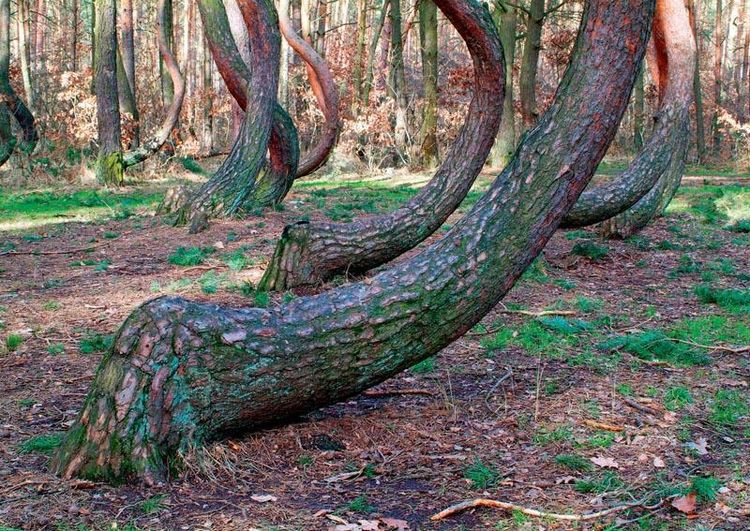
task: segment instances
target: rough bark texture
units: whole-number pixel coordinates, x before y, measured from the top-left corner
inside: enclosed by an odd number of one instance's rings
[[[467,119],[450,151],[433,178],[419,193],[402,207],[385,215],[367,218],[348,223],[298,223],[286,227],[269,266],[260,284],[261,289],[281,290],[300,285],[321,283],[340,273],[361,273],[392,260],[417,245],[437,230],[465,197],[487,158],[496,134],[502,110],[502,91],[504,76],[501,45],[489,14],[483,9],[473,12],[473,18],[455,18],[458,14],[449,10],[447,14],[466,41],[474,62],[475,74],[475,93],[467,113]],[[438,3],[439,8],[446,7],[444,3]]]
[[[668,118],[672,130],[668,137],[657,140],[665,147],[658,148],[667,154],[667,163],[660,173],[656,182],[647,193],[629,209],[616,216],[608,218],[601,226],[600,231],[603,236],[613,238],[626,238],[640,231],[655,217],[662,213],[675,194],[682,178],[689,142],[690,131],[689,122],[689,110],[692,100],[696,47],[688,13],[683,0],[657,0],[653,34],[655,57],[650,63],[653,77],[657,82],[661,109],[658,119],[664,119],[664,109],[672,107],[676,111]],[[585,191],[574,209],[578,209],[580,202],[589,191]],[[649,141],[650,146],[654,141],[653,137]]]
[[[36,145],[38,138],[33,115],[11,86],[9,78],[10,54],[10,0],[0,0],[0,149],[0,165],[4,164],[14,151],[17,141],[12,134],[10,119],[11,114],[22,129],[22,140],[21,149],[26,153],[32,153]]]
[[[634,91],[633,112],[633,124],[634,128],[633,133],[633,143],[636,150],[642,150],[644,146],[644,114],[645,104],[644,81],[644,70],[643,67],[639,73]]]
[[[696,49],[694,73],[693,87],[695,103],[696,137],[697,162],[701,163],[705,160],[706,152],[705,129],[705,124],[703,98],[700,69],[701,45],[701,39],[697,28],[700,9],[700,1],[695,1],[689,0],[688,7],[691,17],[691,26],[696,44]]]
[[[538,111],[536,103],[536,81],[539,57],[541,46],[542,27],[545,14],[545,0],[531,0],[526,21],[526,33],[522,58],[519,83],[521,106],[521,112],[524,128],[528,129],[534,125],[538,117]]]
[[[719,123],[719,117],[721,109],[722,101],[723,67],[723,45],[724,41],[723,8],[722,0],[716,0],[714,40],[714,66],[713,70],[714,78],[713,88],[714,96],[714,110],[712,120],[712,135],[713,141],[712,148],[714,156],[719,156],[721,151],[721,144],[722,136]]]
[[[499,131],[492,150],[490,161],[493,167],[504,167],[511,158],[516,147],[515,120],[515,113],[513,101],[513,65],[515,54],[515,49],[517,17],[515,8],[502,2],[498,2],[494,4],[493,19],[496,25],[503,48],[506,67],[505,80],[505,94],[503,104],[503,112]]]
[[[95,57],[94,80],[97,104],[97,118],[99,151],[96,166],[96,175],[101,184],[120,186],[123,181],[123,165],[122,160],[120,118],[118,103],[118,87],[116,75],[117,66],[116,7],[114,0],[97,0],[95,7]]]
[[[421,146],[421,163],[425,166],[434,166],[438,160],[437,127],[438,79],[438,33],[437,8],[432,0],[423,0],[419,3],[420,37],[423,81],[424,87],[424,105],[423,118],[420,132]]]
[[[258,176],[265,165],[276,102],[280,40],[276,12],[271,0],[258,0],[238,3],[248,29],[251,52],[251,63],[248,68],[252,72],[251,89],[246,100],[246,111],[240,131],[228,157],[210,180],[203,184],[178,214],[178,223],[190,223],[190,232],[196,232],[204,227],[207,217],[234,215],[245,209],[251,209],[255,206],[248,203]],[[205,32],[210,41],[237,49],[231,33],[213,34],[206,23]],[[220,4],[220,11],[224,11],[224,5],[218,0],[205,0],[206,8]],[[220,71],[222,66],[217,59]]]
[[[373,86],[374,74],[374,63],[376,55],[378,42],[384,27],[389,7],[390,0],[384,0],[373,31],[372,39],[368,49],[366,73],[363,89],[362,101],[363,107],[369,106],[369,95]]]
[[[561,224],[565,227],[579,227],[594,224],[616,216],[634,205],[649,192],[665,173],[673,173],[684,166],[685,152],[683,148],[685,135],[689,135],[689,110],[692,103],[694,66],[696,49],[687,11],[682,0],[658,0],[654,22],[653,39],[654,59],[650,62],[659,91],[660,108],[654,118],[655,122],[653,132],[644,148],[621,176],[610,180],[604,184],[587,188]],[[640,220],[646,216],[644,211],[633,218]],[[638,231],[640,223],[634,223],[630,230]],[[644,208],[642,203],[637,209]]]
[[[133,0],[121,0],[121,6],[120,27],[122,64],[129,91],[132,96],[132,106],[135,111],[133,117],[136,123],[135,132],[131,147],[135,148],[138,147],[140,141],[139,134],[139,118],[137,110],[136,84],[135,71],[135,49],[133,15]],[[122,92],[124,88],[118,79],[118,86]]]
[[[168,25],[166,21],[166,0],[158,0],[157,13],[157,40],[162,60],[171,77],[174,94],[170,105],[166,112],[164,120],[152,137],[141,146],[124,154],[123,163],[126,168],[142,162],[158,151],[167,140],[178,121],[185,93],[185,83],[172,50],[167,32]]]
[[[390,0],[390,15],[391,29],[390,38],[391,42],[390,51],[391,56],[388,81],[388,91],[394,101],[395,107],[395,117],[394,134],[396,146],[405,152],[408,143],[407,118],[407,104],[406,83],[403,52],[401,0]]]
[[[628,100],[651,26],[653,4],[642,0],[589,0],[572,61],[550,109],[520,145],[515,157],[471,211],[438,241],[417,256],[368,280],[309,297],[302,297],[272,308],[233,309],[171,297],[157,298],[138,308],[126,321],[100,366],[83,408],[54,461],[53,468],[65,477],[78,476],[117,478],[134,474],[152,482],[166,478],[179,453],[197,445],[240,431],[255,429],[357,394],[440,350],[475,325],[506,293],[555,232],[561,218],[587,184],[615,134]],[[473,0],[437,0],[440,9],[463,16],[481,9]]]

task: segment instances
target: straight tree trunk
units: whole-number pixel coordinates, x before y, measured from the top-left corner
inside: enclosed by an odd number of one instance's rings
[[[438,85],[438,34],[437,7],[432,0],[421,0],[418,7],[420,24],[420,43],[424,89],[424,113],[420,132],[421,146],[421,164],[427,167],[435,166],[438,160],[437,125]]]
[[[693,32],[697,50],[696,54],[693,85],[695,106],[696,126],[696,142],[697,160],[699,164],[705,162],[706,153],[705,122],[702,84],[701,84],[700,61],[702,48],[700,35],[698,29],[700,22],[701,5],[700,0],[690,0],[688,6],[691,16],[691,27]]]
[[[279,69],[279,85],[278,102],[284,107],[288,106],[289,96],[289,45],[285,40],[281,40],[281,53]],[[290,4],[289,0],[279,0],[278,7],[279,13],[288,18]]]
[[[80,476],[113,479],[137,476],[152,484],[167,479],[180,452],[239,431],[256,429],[352,396],[433,355],[477,324],[501,299],[549,241],[564,214],[589,181],[616,132],[642,58],[651,23],[654,3],[641,0],[589,0],[571,63],[552,106],[534,130],[526,136],[515,157],[471,211],[445,235],[416,256],[368,280],[267,308],[233,309],[171,297],[158,298],[142,305],[127,319],[101,363],[82,410],[52,463],[53,469],[65,477]],[[437,4],[458,27],[470,11],[485,10],[472,0],[436,0]]]
[[[714,77],[714,111],[712,121],[712,137],[713,141],[712,148],[714,157],[719,157],[721,152],[721,142],[722,138],[719,121],[722,104],[723,62],[723,52],[724,32],[723,19],[722,0],[716,0],[716,10],[714,32],[714,67],[713,71]]]
[[[138,148],[140,141],[140,128],[137,104],[135,69],[135,49],[134,38],[133,7],[132,0],[121,0],[120,27],[120,49],[125,85],[118,79],[118,86],[121,93],[125,95],[127,103],[125,110],[132,115],[134,123],[134,134],[131,143],[131,148]]]
[[[366,218],[349,223],[317,223],[301,222],[286,227],[259,287],[265,290],[283,290],[302,285],[315,285],[328,280],[338,274],[358,274],[388,262],[416,246],[437,230],[465,197],[482,167],[492,146],[502,112],[502,90],[504,77],[502,47],[491,19],[484,12],[475,14],[471,21],[454,22],[466,42],[473,60],[475,69],[474,94],[467,113],[467,118],[452,148],[430,182],[413,198],[400,208],[388,214]]]
[[[634,111],[633,116],[634,117],[633,122],[634,127],[633,134],[633,143],[636,150],[639,151],[644,148],[644,114],[645,110],[644,87],[644,69],[641,69],[637,77],[634,93],[634,102],[633,107]]]
[[[117,65],[117,42],[116,25],[117,13],[115,0],[97,0],[95,4],[95,54],[94,82],[97,102],[97,120],[99,152],[96,164],[96,174],[99,182],[105,185],[119,186],[123,184],[124,176],[123,157],[121,143],[120,115],[118,100]]]
[[[531,0],[528,14],[526,18],[526,34],[520,72],[520,79],[519,84],[521,104],[521,112],[524,129],[529,129],[535,124],[538,117],[538,111],[536,103],[536,82],[541,44],[542,28],[545,15],[545,0]]]
[[[367,57],[366,78],[364,84],[362,98],[362,106],[366,108],[369,104],[369,96],[373,86],[374,72],[374,63],[376,55],[378,42],[384,27],[389,7],[390,0],[384,0],[374,28],[368,51]]]
[[[503,104],[503,113],[499,131],[491,155],[491,166],[500,168],[504,167],[511,158],[516,147],[515,122],[515,112],[513,98],[513,68],[515,52],[517,17],[515,8],[503,2],[496,2],[493,13],[493,20],[498,30],[504,53],[506,67],[505,74],[505,94]]]
[[[29,22],[27,0],[18,0],[17,26],[18,44],[20,58],[22,79],[28,105],[32,113],[36,110],[36,97],[32,83],[31,70],[31,61],[29,41]]]
[[[748,97],[747,87],[744,79],[747,74],[747,49],[746,42],[748,41],[747,26],[747,0],[739,0],[740,2],[737,24],[736,42],[734,52],[734,82],[737,95],[737,115],[740,122],[744,122],[746,117],[746,101]]]
[[[395,103],[395,124],[394,131],[396,147],[405,153],[408,146],[407,115],[407,102],[402,35],[401,12],[401,0],[390,0],[391,43],[390,80],[389,91]]]
[[[70,56],[70,70],[74,72],[78,72],[78,33],[80,21],[79,18],[79,0],[71,0],[71,31],[70,50],[69,54]]]
[[[212,65],[206,40],[204,38],[203,42],[202,65],[204,91],[206,95],[204,100],[203,115],[203,122],[204,126],[202,138],[202,147],[203,151],[210,156],[214,152],[213,135],[213,92]]]
[[[139,144],[139,139],[140,133],[139,126],[140,120],[135,95],[131,90],[124,65],[120,48],[118,48],[116,55],[116,59],[118,95],[118,102],[121,114],[130,115],[130,125],[132,129],[128,131],[131,135],[131,139],[129,147],[134,150]]]
[[[160,55],[159,68],[162,92],[162,104],[165,109],[170,107],[174,99],[174,86],[168,70],[161,56]],[[167,36],[169,49],[173,49],[174,45],[174,19],[173,0],[166,0],[164,20],[165,24],[164,30]]]
[[[356,52],[354,62],[353,83],[354,81],[354,93],[352,113],[356,116],[363,101],[363,81],[362,77],[367,25],[367,0],[357,0],[357,23],[356,46]]]

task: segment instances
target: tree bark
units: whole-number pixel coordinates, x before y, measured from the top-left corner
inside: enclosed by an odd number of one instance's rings
[[[719,122],[719,118],[721,110],[722,100],[723,66],[723,52],[724,34],[723,17],[722,0],[716,0],[716,9],[714,31],[714,111],[712,119],[712,137],[713,141],[712,148],[714,157],[718,157],[721,152],[721,144],[722,136]]]
[[[689,0],[688,5],[689,12],[691,16],[691,26],[696,44],[696,49],[694,73],[693,88],[695,105],[696,137],[696,153],[698,163],[703,163],[706,155],[705,123],[702,86],[701,81],[700,65],[701,55],[701,39],[698,29],[700,22],[701,5],[700,1]]]
[[[521,65],[519,86],[520,92],[522,121],[525,129],[533,127],[538,117],[538,111],[536,103],[536,82],[539,57],[541,46],[542,27],[545,16],[545,0],[531,0],[526,21],[526,34]]]
[[[423,82],[424,86],[424,105],[423,118],[420,132],[421,146],[421,164],[428,167],[434,166],[438,160],[437,125],[438,85],[438,34],[437,7],[432,0],[421,0],[418,7],[420,24],[420,36]]]
[[[369,45],[367,59],[366,76],[363,89],[362,102],[363,107],[369,106],[369,96],[373,86],[374,72],[374,63],[376,55],[378,42],[384,27],[389,7],[390,0],[383,0],[383,4],[380,11],[377,21],[373,30],[372,38]]]
[[[396,147],[405,154],[408,146],[407,113],[407,100],[403,51],[401,5],[401,0],[390,0],[391,44],[391,57],[389,73],[389,92],[394,101],[395,107],[395,119],[394,134]]]
[[[22,129],[22,142],[20,148],[25,153],[30,154],[34,151],[38,138],[33,115],[11,86],[9,77],[10,59],[10,27],[11,21],[10,0],[0,0],[0,151],[0,166],[9,159],[18,143],[12,133],[10,119],[12,115]]]
[[[162,92],[162,104],[165,109],[169,108],[173,102],[174,98],[174,86],[172,82],[172,78],[169,73],[162,57],[160,55],[159,68]],[[164,28],[159,31],[163,31],[167,34],[167,39],[169,50],[173,49],[174,43],[174,23],[173,0],[166,0],[162,22]]]
[[[465,197],[487,158],[499,125],[502,109],[504,71],[501,45],[492,21],[486,13],[473,13],[473,19],[452,20],[467,44],[474,63],[474,96],[469,107],[466,120],[452,148],[432,179],[418,194],[399,209],[384,215],[371,217],[348,223],[300,222],[286,227],[259,287],[265,290],[282,290],[301,285],[316,285],[342,273],[358,274],[388,262],[419,244],[439,228]],[[446,15],[457,16],[449,10]]]
[[[70,70],[74,72],[78,72],[78,44],[79,16],[79,0],[71,0],[71,28],[70,53]]]
[[[503,2],[494,3],[493,19],[497,28],[503,48],[506,67],[505,74],[505,94],[503,104],[503,112],[500,127],[491,155],[491,166],[503,168],[511,158],[516,146],[515,123],[515,112],[513,100],[513,65],[515,56],[517,17],[515,8]]]
[[[172,0],[158,0],[157,9],[157,41],[162,61],[171,78],[173,90],[173,97],[170,105],[165,114],[164,120],[151,139],[142,146],[123,154],[123,163],[125,168],[131,167],[144,161],[159,150],[168,139],[178,121],[182,106],[185,93],[185,83],[171,47],[168,30],[171,26],[168,21],[167,2]]]
[[[120,115],[118,102],[117,63],[116,8],[115,0],[97,0],[95,4],[95,56],[94,81],[97,104],[97,122],[99,151],[96,163],[96,175],[101,184],[119,186],[123,184],[123,163],[121,143]]]
[[[126,93],[126,97],[128,101],[128,111],[132,114],[135,125],[134,135],[131,144],[131,148],[138,148],[140,141],[140,136],[139,117],[137,107],[136,85],[135,72],[135,50],[133,16],[133,7],[132,0],[121,0],[120,26],[121,32],[121,44],[120,48],[122,64],[126,86],[123,85],[118,77],[118,87],[121,93]]]
[[[644,82],[644,71],[642,68],[637,77],[634,93],[633,112],[633,143],[636,150],[639,151],[643,149],[644,145],[644,117],[645,105]]]
[[[367,0],[357,0],[357,23],[356,48],[353,77],[354,85],[354,93],[352,113],[356,116],[363,101],[363,80],[362,78],[367,25]]]
[[[653,34],[653,39],[656,58],[650,64],[653,78],[658,81],[661,108],[659,119],[670,122],[672,127],[670,138],[663,138],[657,141],[666,145],[664,151],[671,152],[666,166],[651,190],[629,209],[605,221],[600,228],[601,235],[611,238],[626,238],[640,231],[653,219],[662,213],[678,189],[683,173],[690,140],[689,111],[692,101],[692,85],[694,74],[696,46],[690,22],[690,16],[683,0],[657,0]],[[648,144],[655,143],[653,135]]]
[[[27,0],[18,0],[17,27],[18,45],[21,67],[21,72],[24,90],[29,109],[33,112],[36,110],[36,96],[33,89],[31,73],[31,61],[29,41],[29,26],[28,7]]]
[[[311,297],[301,297],[274,307],[233,309],[166,296],[141,305],[126,321],[101,364],[83,407],[51,466],[65,477],[79,476],[115,479],[135,475],[153,484],[168,477],[181,452],[232,433],[263,427],[354,395],[433,355],[474,326],[502,297],[543,248],[596,169],[614,135],[627,104],[649,32],[654,3],[642,0],[589,0],[571,63],[552,106],[521,144],[513,160],[465,218],[425,251],[365,282],[348,285]],[[472,0],[436,0],[437,5],[455,19],[485,10]]]

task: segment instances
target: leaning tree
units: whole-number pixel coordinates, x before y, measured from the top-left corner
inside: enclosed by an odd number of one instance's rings
[[[317,284],[343,272],[360,273],[390,261],[424,241],[440,227],[466,196],[488,157],[500,124],[503,105],[504,72],[502,47],[494,25],[486,14],[482,31],[462,32],[474,65],[474,94],[468,108],[466,120],[449,152],[431,180],[416,196],[397,209],[387,214],[360,219],[350,223],[310,222],[298,222],[286,227],[259,287],[264,290],[281,290],[301,285]]]
[[[64,477],[79,476],[117,478],[134,474],[150,483],[167,478],[181,451],[239,431],[255,429],[357,394],[441,350],[476,324],[503,296],[544,247],[591,178],[616,133],[645,50],[653,15],[654,0],[588,0],[571,61],[551,106],[519,146],[513,158],[474,207],[450,231],[419,254],[367,280],[267,308],[231,308],[170,297],[155,298],[136,309],[124,323],[100,365],[82,410],[52,464]],[[435,0],[446,16],[463,34],[481,35],[489,31],[487,10],[473,0]],[[248,8],[247,21],[259,24],[262,16]]]
[[[233,215],[278,203],[283,200],[295,178],[312,173],[327,160],[335,144],[339,129],[337,89],[330,71],[324,61],[308,44],[298,37],[284,15],[279,18],[272,3],[261,3],[261,8],[269,11],[265,27],[247,26],[247,43],[238,43],[249,48],[251,65],[246,65],[232,31],[225,4],[220,0],[200,0],[198,4],[212,56],[230,92],[245,113],[242,127],[229,155],[217,172],[193,194],[180,193],[182,197],[169,197],[169,210],[178,208],[177,224],[190,224],[190,232],[197,232],[205,227],[208,218]],[[276,101],[275,92],[269,90],[278,85],[279,25],[285,38],[306,63],[312,87],[325,118],[323,131],[313,147],[300,162],[297,132],[291,119]],[[267,41],[275,43],[268,49]],[[266,150],[270,154],[266,162]]]
[[[12,87],[10,83],[9,73],[10,61],[10,23],[11,17],[10,0],[0,0],[0,136],[0,165],[4,164],[11,156],[18,142],[12,133],[10,116],[12,116],[19,125],[22,131],[22,151],[29,153],[33,151],[38,139],[35,123],[34,116]]]
[[[684,165],[689,135],[689,110],[693,97],[693,81],[696,48],[687,10],[683,0],[657,0],[652,35],[647,54],[647,61],[659,94],[659,107],[654,117],[654,130],[645,146],[623,174],[602,184],[588,187],[562,222],[562,227],[582,227],[609,220],[604,226],[609,235],[627,236],[644,227],[656,214],[660,202],[667,204],[676,190]]]

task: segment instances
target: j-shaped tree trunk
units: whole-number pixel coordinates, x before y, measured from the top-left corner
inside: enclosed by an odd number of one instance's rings
[[[157,13],[157,40],[163,63],[171,78],[173,90],[173,98],[166,112],[164,120],[153,136],[141,146],[124,154],[123,161],[125,168],[130,167],[144,161],[159,150],[163,144],[167,141],[179,118],[185,94],[185,83],[172,50],[167,32],[168,26],[166,19],[167,14],[166,5],[167,0],[158,0]]]
[[[124,171],[121,143],[120,113],[118,103],[118,87],[116,74],[117,66],[116,7],[115,0],[96,0],[95,5],[95,25],[94,42],[95,54],[94,81],[97,104],[97,118],[99,151],[96,163],[96,175],[101,184],[118,186],[123,183]]]
[[[10,0],[0,0],[0,99],[0,149],[0,165],[4,164],[12,154],[16,146],[17,141],[12,133],[10,118],[12,116],[22,129],[22,141],[21,148],[26,154],[34,151],[38,138],[34,118],[32,114],[11,86],[9,77],[10,57]]]
[[[158,298],[142,305],[127,319],[101,363],[83,408],[52,464],[54,469],[65,477],[77,476],[115,478],[138,476],[150,483],[166,479],[181,452],[224,436],[278,422],[359,393],[439,351],[472,327],[503,297],[552,236],[562,218],[589,181],[614,136],[627,104],[651,26],[652,0],[588,0],[570,66],[549,109],[519,147],[512,161],[468,214],[443,237],[416,256],[368,280],[268,308],[234,309],[172,297]],[[487,12],[473,0],[436,0],[437,4],[457,26]]]
[[[562,222],[564,227],[581,227],[607,220],[633,207],[641,212],[630,217],[632,222],[624,223],[633,231],[639,230],[644,219],[648,222],[655,213],[655,206],[648,215],[645,211],[645,203],[636,204],[654,188],[658,180],[663,180],[684,167],[686,135],[689,135],[689,112],[693,97],[693,81],[696,48],[687,10],[684,5],[684,0],[657,0],[657,5],[649,57],[649,65],[659,90],[659,109],[656,114],[653,132],[644,148],[623,174],[601,185],[588,187]],[[617,225],[623,224],[624,218],[617,221]]]
[[[280,37],[276,12],[271,0],[254,0],[237,2],[247,27],[251,52],[249,70],[252,74],[249,85],[243,81],[241,89],[247,89],[245,113],[239,133],[228,157],[214,175],[200,187],[178,214],[178,223],[189,223],[191,232],[200,231],[210,217],[235,215],[249,207],[248,202],[253,191],[259,174],[264,167],[271,133],[278,85],[278,67],[280,55]],[[204,12],[208,9],[223,13],[226,20],[226,12],[222,3],[212,0],[200,2],[205,31],[213,51],[217,43],[222,49],[232,47],[237,50],[231,31],[215,35],[210,28],[214,21],[205,19]],[[237,52],[238,64],[227,66],[248,69]],[[221,73],[223,66],[220,59],[215,59]]]
[[[259,286],[267,290],[281,290],[300,285],[318,284],[340,273],[361,273],[391,260],[419,244],[439,228],[465,197],[487,158],[497,132],[502,111],[504,71],[501,45],[492,21],[487,12],[475,12],[472,18],[464,17],[451,20],[466,42],[473,60],[475,69],[474,96],[469,106],[466,121],[450,151],[432,179],[415,197],[400,208],[388,214],[366,218],[349,223],[297,223],[286,227],[271,262]]]

